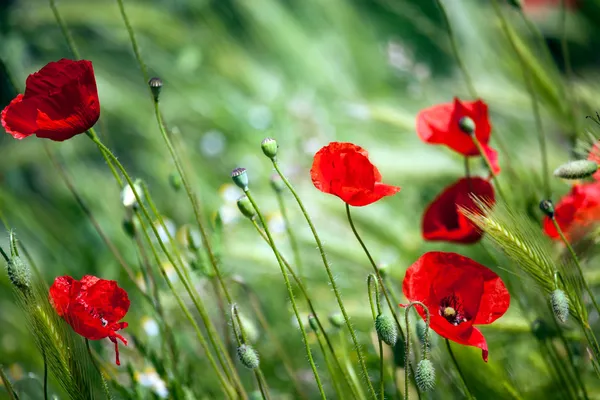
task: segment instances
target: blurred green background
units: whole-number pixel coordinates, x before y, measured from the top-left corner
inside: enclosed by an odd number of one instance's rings
[[[224,222],[223,269],[229,275],[239,275],[258,292],[269,319],[299,369],[306,372],[307,392],[315,391],[279,270],[269,249],[239,215],[235,203],[240,191],[230,183],[229,174],[233,167],[247,167],[252,186],[284,250],[289,253],[280,215],[269,185],[271,166],[260,150],[260,140],[269,135],[280,143],[280,163],[300,192],[324,241],[343,297],[369,353],[375,355],[365,280],[371,268],[346,223],[342,201],[314,190],[308,173],[314,152],[331,141],[351,141],[367,149],[387,183],[403,187],[399,194],[353,212],[356,222],[377,262],[387,265],[399,291],[405,269],[427,250],[455,251],[478,260],[509,279],[504,267],[496,265],[482,247],[423,242],[420,232],[421,216],[426,205],[445,187],[463,175],[463,159],[445,148],[422,144],[414,131],[417,111],[437,103],[471,98],[451,51],[447,31],[434,0],[150,0],[125,2],[150,74],[164,79],[161,101],[163,116],[182,148],[206,213],[212,220],[218,210]],[[62,0],[57,5],[83,57],[93,62],[103,112],[95,129],[133,176],[146,180],[163,215],[171,220],[175,229],[194,221],[185,193],[171,189],[168,176],[176,171],[158,131],[144,80],[134,58],[115,0]],[[127,330],[151,342],[145,323],[151,314],[55,170],[40,139],[30,138],[19,142],[6,135],[0,136],[0,212],[30,252],[49,283],[57,276],[92,274],[117,281],[133,295]],[[530,101],[519,64],[500,27],[489,1],[445,1],[461,54],[481,98],[488,104],[493,127],[492,145],[500,149],[501,179],[511,198],[539,220],[537,205],[542,195],[539,151]],[[551,169],[572,157],[572,138],[595,128],[585,116],[600,108],[600,25],[600,1],[582,1],[579,9],[568,14],[567,33],[574,74],[568,78],[578,104],[566,101],[561,82],[565,80],[560,42],[561,24],[558,8],[529,14],[544,35],[554,58],[549,60],[515,8],[501,2],[536,73],[534,84],[541,103]],[[456,348],[477,393],[494,398],[511,398],[504,381],[528,398],[559,398],[534,346],[528,323],[537,316],[521,311],[515,301],[507,315],[494,325],[482,328],[490,348],[490,363],[484,366],[477,348]],[[51,61],[72,56],[47,2],[39,0],[0,1],[0,60],[21,91],[27,76]],[[97,149],[84,134],[64,143],[47,143],[73,179],[82,197],[107,234],[134,269],[139,260],[133,243],[121,228],[125,213],[120,200],[120,191]],[[6,274],[0,274],[0,362],[24,388],[40,376],[42,361],[14,303]],[[337,309],[311,235],[290,196],[287,202],[294,229],[300,239],[308,285],[323,316]],[[267,338],[260,336],[257,342],[269,384],[277,391],[291,393]],[[430,398],[460,398],[444,352],[433,351],[438,371],[438,389]],[[16,95],[4,72],[0,88],[0,109]],[[205,280],[198,275],[196,285],[209,304],[213,300]],[[553,179],[553,197],[557,199],[569,189],[567,184]],[[180,344],[195,347],[183,323]],[[183,317],[165,293],[174,321]],[[473,163],[474,173],[486,174],[480,161]],[[123,349],[123,359],[134,359],[134,350]],[[141,372],[148,366],[136,359],[135,368]],[[570,118],[570,108],[576,108],[576,124]],[[236,291],[242,310],[247,301]],[[6,235],[0,235],[0,244],[6,247]],[[202,372],[196,371],[198,382],[202,386]],[[191,352],[188,362],[202,354]]]

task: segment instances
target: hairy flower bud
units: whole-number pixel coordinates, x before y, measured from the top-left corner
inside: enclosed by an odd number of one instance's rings
[[[252,204],[248,198],[247,196],[243,195],[237,200],[237,204],[238,208],[243,215],[248,218],[252,220],[256,217],[256,212]]]
[[[328,318],[330,323],[330,324],[339,329],[340,328],[345,324],[344,316],[340,313],[331,313]]]
[[[375,326],[378,336],[382,341],[391,346],[394,346],[397,340],[398,336],[398,331],[395,322],[392,317],[388,315],[381,314],[376,317]]]
[[[427,359],[423,359],[418,363],[417,368],[415,372],[415,380],[420,390],[424,392],[429,391],[433,389],[435,385],[435,369],[431,361]]]
[[[554,172],[554,176],[565,179],[569,179],[571,180],[584,178],[593,175],[598,169],[598,165],[596,162],[589,160],[576,160],[563,164],[557,168]]]
[[[462,131],[468,135],[470,135],[474,134],[476,128],[475,123],[471,118],[467,117],[462,117],[458,122],[459,127]]]
[[[246,367],[250,369],[256,369],[259,365],[259,358],[258,354],[251,346],[246,344],[242,344],[242,345],[238,347],[237,351],[238,357],[241,363]]]
[[[150,87],[155,102],[158,102],[160,93],[163,85],[163,83],[161,79],[157,77],[154,77],[149,80],[148,84]]]
[[[7,262],[7,272],[9,279],[13,285],[23,293],[26,294],[31,290],[31,273],[29,268],[25,262],[18,256],[14,256]]]
[[[556,317],[560,322],[564,323],[567,321],[569,314],[569,308],[568,299],[564,291],[560,290],[561,289],[557,289],[552,292],[551,297],[551,303],[553,311]]]
[[[247,174],[245,168],[235,168],[231,173],[231,177],[234,183],[240,188],[245,191],[248,190],[248,186],[249,182]]]
[[[308,321],[311,328],[314,332],[318,332],[319,330],[319,326],[317,320],[314,315],[309,315],[308,317]]]
[[[269,158],[273,160],[276,156],[278,149],[278,144],[276,140],[271,138],[265,138],[261,143],[261,147],[264,154]]]

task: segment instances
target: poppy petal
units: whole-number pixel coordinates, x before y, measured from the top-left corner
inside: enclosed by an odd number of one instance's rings
[[[71,276],[63,276],[55,278],[53,285],[50,287],[49,292],[51,303],[58,314],[61,317],[66,314],[68,310],[73,289],[79,287],[79,285]]]
[[[35,133],[37,129],[36,116],[37,118],[37,100],[32,100],[24,101],[24,95],[20,94],[7,105],[1,113],[0,119],[2,126],[8,134],[12,135],[15,139],[22,139]]]
[[[500,277],[490,271],[483,271],[484,283],[484,288],[480,303],[479,309],[474,321],[474,324],[490,324],[505,314],[509,307],[510,303],[510,295],[506,287]]]

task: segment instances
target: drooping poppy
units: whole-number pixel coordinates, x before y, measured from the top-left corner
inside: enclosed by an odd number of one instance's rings
[[[588,160],[593,161],[599,164],[600,164],[600,143],[595,143],[590,151],[589,155],[588,156]],[[592,177],[596,180],[600,180],[600,168],[597,172],[592,175]]]
[[[31,135],[58,141],[64,141],[91,128],[99,118],[100,108],[95,78],[92,63],[86,60],[75,61],[66,59],[62,59],[56,62],[50,62],[39,71],[27,77],[25,93],[17,96],[2,112],[0,116],[1,123],[6,132],[17,139],[22,139]]]
[[[367,151],[358,146],[351,143],[333,142],[318,151],[315,155],[311,171],[312,182],[317,189],[323,192],[335,195],[351,206],[364,206],[379,200],[383,197],[393,195],[399,191],[399,187],[389,185],[381,183],[381,175],[376,167],[369,161]]]
[[[495,202],[494,190],[492,186],[487,180],[477,177],[460,179],[448,187],[429,204],[423,216],[422,231],[423,239],[431,241],[444,241],[468,244],[478,242],[484,234],[471,221],[458,210],[458,206],[472,210],[479,210],[471,197],[472,194],[491,203]]]
[[[441,336],[457,343],[477,347],[482,350],[482,359],[487,362],[488,358],[488,347],[484,336],[474,325],[490,324],[506,312],[510,303],[510,295],[503,282],[498,275],[486,267],[462,255],[446,252],[427,252],[407,269],[403,284],[403,292],[408,301],[421,301],[428,309],[431,316],[430,327]],[[421,307],[416,306],[417,311],[425,320],[426,314]]]
[[[480,156],[479,152],[471,137],[460,128],[459,121],[464,117],[470,118],[475,124],[475,135],[491,162],[495,173],[499,172],[497,152],[488,145],[491,133],[491,127],[486,103],[479,99],[475,101],[462,101],[455,97],[453,102],[440,104],[430,107],[419,112],[416,121],[416,131],[422,141],[431,144],[444,145],[465,156]]]
[[[116,364],[120,365],[119,353],[117,339],[121,340],[127,346],[127,340],[116,332],[127,327],[128,322],[119,322],[126,314],[130,306],[130,302],[126,291],[119,287],[115,281],[102,279],[85,274],[79,282],[70,276],[57,277],[50,289],[49,294],[50,300],[57,313],[71,326],[76,333],[90,340],[99,340],[107,337],[115,344]]]
[[[584,234],[589,226],[600,222],[600,181],[591,183],[574,185],[569,193],[562,198],[554,207],[554,215],[557,222],[567,239],[572,240],[579,238]],[[543,225],[545,233],[551,238],[556,240],[561,239],[550,217],[546,216],[544,220]]]

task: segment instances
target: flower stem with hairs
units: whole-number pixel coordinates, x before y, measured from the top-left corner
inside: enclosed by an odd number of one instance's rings
[[[106,397],[108,400],[112,400],[112,396],[105,378],[104,374],[100,369],[92,353],[89,343],[89,339],[86,338],[85,341],[87,350],[91,361],[95,369],[99,374],[101,378],[103,387]]]
[[[454,366],[458,373],[464,392],[468,399],[474,399],[474,398],[470,391],[461,368],[460,367],[452,350],[450,342],[448,339],[445,339],[446,346],[451,359]]]
[[[374,323],[376,322],[377,316],[381,314],[381,308],[379,290],[379,286],[377,282],[377,277],[372,273],[368,275],[367,282],[367,288],[368,292],[369,302]],[[384,383],[384,371],[383,350],[382,339],[378,336],[378,342],[380,361],[380,399],[384,400],[385,396]]]
[[[409,313],[410,309],[418,305],[425,311],[427,316],[426,323],[426,329],[425,338],[423,346],[423,359],[427,359],[428,355],[429,347],[429,337],[430,315],[429,309],[422,303],[417,301],[413,301],[406,307],[405,312],[406,335],[405,340],[405,355],[404,374],[405,372],[404,382],[405,386],[404,391],[404,399],[408,400],[409,396],[409,389],[408,384],[409,380],[410,354],[410,336],[409,317]]]

